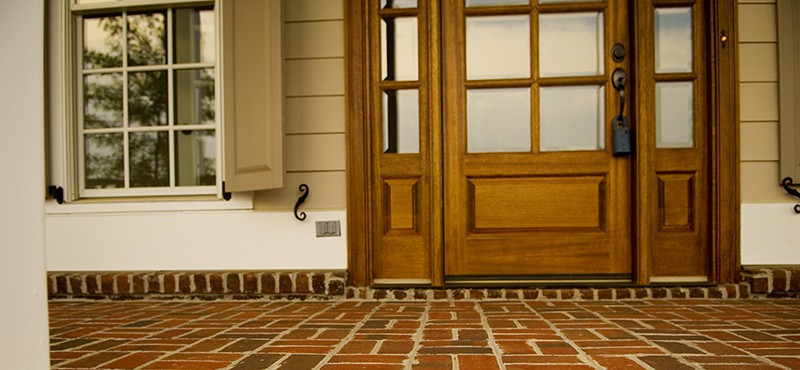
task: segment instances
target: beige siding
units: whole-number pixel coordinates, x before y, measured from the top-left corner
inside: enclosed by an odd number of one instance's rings
[[[320,97],[302,97],[286,98],[284,107],[285,121],[294,123],[290,126],[286,127],[286,132],[290,134],[335,133],[342,133],[345,129],[345,104],[343,96],[324,96]]]
[[[287,59],[312,58],[342,58],[344,55],[344,30],[342,21],[320,21],[316,22],[308,22],[286,23],[284,31],[288,39],[293,41],[284,46],[284,54]]]
[[[342,204],[346,196],[346,176],[344,171],[331,171],[333,172],[287,173],[284,178],[285,184],[290,184],[281,189],[272,190],[258,193],[259,210],[286,210],[293,209],[294,205],[301,194],[299,190],[299,184],[304,183],[308,185],[310,190],[309,196],[300,210],[317,209],[333,209],[340,210],[344,208]]]
[[[285,7],[284,16],[286,22],[302,22],[326,20],[343,20],[344,9],[342,0],[284,0]]]
[[[344,29],[342,0],[285,0],[284,5],[284,117],[285,121],[284,162],[286,172],[283,189],[256,192],[255,208],[259,210],[291,210],[300,194],[298,188],[301,183],[309,184],[310,194],[302,210],[323,209],[342,209],[346,207],[344,78]]]
[[[779,185],[779,176],[778,79],[776,15],[775,0],[740,0],[738,25],[739,37],[740,118],[741,122],[741,190],[743,203],[761,203],[784,202],[788,199]]]
[[[337,133],[334,134],[287,135],[285,144],[287,149],[286,151],[285,166],[287,172],[339,171],[345,171],[345,137],[343,133]]]

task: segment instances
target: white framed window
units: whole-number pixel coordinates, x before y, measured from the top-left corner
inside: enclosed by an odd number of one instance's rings
[[[64,201],[97,200],[129,201],[161,199],[167,200],[224,198],[223,190],[238,192],[282,187],[282,38],[281,0],[239,2],[221,0],[48,0],[48,48],[49,184],[63,187]]]
[[[116,196],[217,194],[220,148],[218,144],[218,85],[216,15],[212,2],[189,7],[167,7],[133,11],[110,8],[99,13],[75,14],[77,63],[77,140],[79,196],[83,198]]]

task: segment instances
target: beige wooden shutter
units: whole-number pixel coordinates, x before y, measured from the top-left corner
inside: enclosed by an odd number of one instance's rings
[[[283,184],[282,49],[281,41],[282,37],[281,0],[222,0],[222,41],[223,55],[222,59],[223,85],[222,98],[224,149],[224,171],[225,191],[230,192],[280,188]]]
[[[779,66],[780,116],[780,171],[781,179],[791,177],[795,183],[800,183],[800,26],[797,22],[800,17],[800,2],[793,0],[778,0],[777,5]]]

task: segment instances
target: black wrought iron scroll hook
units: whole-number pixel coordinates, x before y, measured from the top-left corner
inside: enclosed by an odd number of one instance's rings
[[[294,209],[294,215],[297,220],[302,221],[306,219],[306,212],[298,212],[300,205],[304,203],[309,194],[309,187],[305,184],[300,184],[299,189],[303,194],[299,198],[296,203]]]
[[[800,191],[797,190],[791,187],[792,183],[793,185],[793,180],[791,177],[787,177],[782,180],[781,184],[783,187],[789,194],[798,198],[800,198]],[[796,213],[800,213],[800,204],[798,204],[794,206],[794,210]]]

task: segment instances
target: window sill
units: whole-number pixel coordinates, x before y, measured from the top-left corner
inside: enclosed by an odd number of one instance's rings
[[[133,198],[114,198],[78,200],[70,203],[60,204],[53,200],[47,200],[45,204],[45,215],[118,213],[180,212],[189,211],[238,210],[253,210],[253,192],[233,193],[231,200],[226,201],[213,196],[168,197],[164,198],[152,197],[139,199]]]

